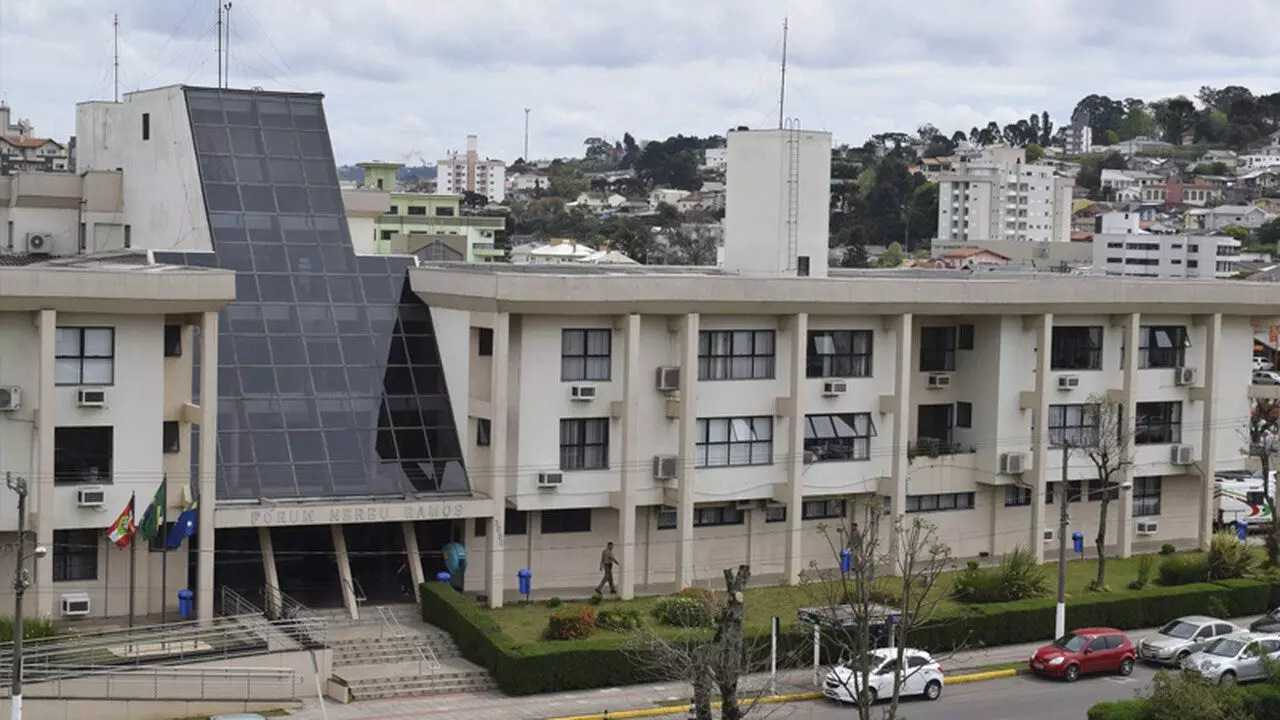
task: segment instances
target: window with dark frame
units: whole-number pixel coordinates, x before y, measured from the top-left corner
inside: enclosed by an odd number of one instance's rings
[[[150,113],[142,113],[141,119],[142,125],[142,141],[149,141],[151,133],[151,118]]]
[[[413,216],[421,216],[426,215],[426,208],[422,206],[408,206],[406,214]]]
[[[712,506],[710,507],[696,507],[694,511],[694,527],[708,527],[742,525],[745,521],[745,513],[732,506]]]
[[[870,330],[810,330],[808,334],[807,347],[806,376],[810,378],[852,378],[871,377],[873,372],[872,354],[874,333]]]
[[[919,367],[921,372],[949,372],[955,370],[955,355],[957,347],[956,326],[921,327],[920,334]]]
[[[477,339],[478,349],[478,356],[485,357],[490,357],[493,355],[494,333],[493,329],[489,328],[478,328],[478,335]]]
[[[1032,495],[1031,488],[1021,487],[1014,485],[1006,485],[1005,490],[1004,505],[1007,507],[1030,506],[1032,501]]]
[[[112,484],[114,430],[112,426],[72,426],[54,428],[54,484]]]
[[[1067,497],[1068,503],[1078,503],[1084,498],[1084,485],[1083,481],[1075,480],[1077,481],[1068,481],[1068,493]],[[1046,483],[1046,488],[1045,501],[1046,505],[1053,505],[1055,502],[1057,487],[1061,483],[1056,481]]]
[[[657,508],[656,519],[656,530],[668,530],[677,528],[678,514],[676,508],[663,507]]]
[[[55,384],[60,385],[84,385],[109,386],[114,384],[114,360],[115,338],[114,329],[107,327],[58,327],[55,338]]]
[[[476,427],[476,442],[477,446],[486,447],[490,445],[491,439],[491,421],[487,418],[477,418]]]
[[[1134,477],[1133,500],[1133,517],[1144,517],[1157,516],[1161,514],[1161,501],[1162,477],[1158,476]]]
[[[957,326],[957,338],[956,345],[958,350],[973,350],[975,347],[975,326],[971,324],[962,324]]]
[[[775,375],[775,348],[776,332],[772,330],[716,330],[699,332],[698,379],[710,381],[722,380],[774,379]]]
[[[99,546],[102,531],[95,529],[54,530],[52,554],[52,578],[54,582],[80,581],[81,582],[98,580]]]
[[[181,452],[180,425],[180,421],[164,421],[162,427],[162,452],[166,454],[174,454]]]
[[[1096,478],[1088,481],[1088,494],[1087,499],[1091,502],[1097,502],[1102,500],[1105,494],[1111,502],[1119,499],[1119,486],[1114,483],[1105,483],[1101,480]]]
[[[611,376],[611,351],[612,329],[563,329],[562,333],[561,362],[561,381],[609,381]]]
[[[911,513],[944,511],[957,510],[968,510],[974,508],[976,499],[974,492],[949,493],[914,495],[907,495],[905,513]]]
[[[1135,445],[1164,444],[1173,444],[1180,443],[1182,438],[1182,402],[1136,402],[1134,441]]]
[[[765,522],[770,523],[785,522],[787,518],[787,506],[778,504],[771,504],[766,506],[765,511]]]
[[[527,534],[529,512],[509,508],[505,508],[504,515],[504,523],[505,527],[504,534],[507,536],[522,536]]]
[[[1099,370],[1102,366],[1102,359],[1104,335],[1102,326],[1055,326],[1052,331],[1051,348],[1051,369],[1080,371],[1085,370]]]
[[[560,469],[564,471],[587,470],[599,470],[608,468],[609,429],[610,418],[573,418],[560,420]]]
[[[845,499],[829,499],[827,500],[807,500],[802,503],[802,520],[835,519],[841,519],[846,516],[847,504]]]
[[[439,217],[451,217],[455,216],[454,208],[450,207],[435,207],[435,215]]]
[[[545,510],[541,511],[541,530],[542,534],[582,533],[591,532],[591,521],[592,513],[590,508],[582,508],[580,509],[565,509]]]
[[[703,468],[773,464],[773,418],[768,416],[754,417],[697,418],[695,442],[695,467]]]
[[[1060,448],[1068,444],[1072,447],[1091,447],[1096,445],[1099,428],[1099,410],[1095,405],[1088,403],[1082,404],[1051,404],[1048,409],[1048,439],[1050,447]]]
[[[1184,326],[1140,326],[1139,331],[1139,345],[1138,360],[1140,369],[1176,368],[1185,366],[1186,349],[1190,344],[1189,334]]]
[[[182,325],[164,325],[164,357],[181,357],[183,352],[182,333]]]
[[[862,460],[870,460],[871,438],[876,437],[876,430],[870,413],[846,413],[840,414],[806,415],[805,422],[804,449],[808,455],[805,461],[820,462]]]
[[[955,403],[955,428],[972,428],[972,421],[973,407],[971,402],[959,401]]]

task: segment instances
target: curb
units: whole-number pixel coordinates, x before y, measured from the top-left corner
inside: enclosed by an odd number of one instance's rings
[[[600,713],[553,718],[549,720],[627,720],[633,718],[644,718],[687,713],[693,708],[690,704],[672,706]],[[819,699],[823,698],[823,694],[817,690],[808,692],[763,696],[756,698],[749,698],[742,701],[740,705],[772,704]],[[946,685],[970,683],[1012,677],[1021,674],[1017,668],[959,675],[946,678]],[[721,708],[721,701],[712,702],[712,709]]]

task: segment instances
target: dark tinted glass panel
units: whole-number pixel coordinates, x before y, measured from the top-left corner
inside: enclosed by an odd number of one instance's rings
[[[322,106],[317,96],[188,88],[186,94],[215,253],[157,253],[157,260],[237,270],[238,299],[223,312],[219,356],[220,409],[218,495],[229,498],[364,495],[467,491],[469,487],[429,312],[407,288],[408,258],[356,257],[352,251]]]

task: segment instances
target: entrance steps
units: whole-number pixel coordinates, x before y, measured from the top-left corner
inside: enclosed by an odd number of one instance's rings
[[[496,684],[484,669],[460,658],[451,658],[441,662],[441,668],[435,672],[421,667],[418,662],[397,662],[388,664],[335,669],[335,677],[347,686],[353,701],[485,691],[496,689]]]

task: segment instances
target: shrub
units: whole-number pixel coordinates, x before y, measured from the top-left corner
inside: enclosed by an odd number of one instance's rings
[[[1129,588],[1135,590],[1141,590],[1146,588],[1150,583],[1152,574],[1155,568],[1155,558],[1149,555],[1144,555],[1139,557],[1138,562],[1136,579],[1127,584]]]
[[[683,594],[661,598],[652,610],[653,616],[662,624],[674,627],[692,628],[709,626],[713,619],[712,606],[703,599]]]
[[[556,608],[561,606],[563,602],[561,598],[557,596],[552,596],[547,602],[547,606],[551,608]]]
[[[1017,545],[1010,553],[1003,557],[999,568],[988,570],[979,569],[973,562],[957,577],[954,592],[959,600],[975,603],[1009,602],[1046,594],[1048,587],[1048,574],[1038,562],[1033,552]]]
[[[596,622],[597,626],[617,632],[623,633],[639,629],[642,623],[642,619],[639,611],[623,608],[601,610],[597,615]]]
[[[569,605],[556,610],[549,617],[545,637],[550,640],[570,640],[587,638],[594,632],[596,621],[595,612],[590,607],[579,605]]]
[[[603,597],[600,593],[595,593],[589,598],[588,603],[593,606],[599,606],[603,601]]]
[[[1257,558],[1252,547],[1231,533],[1218,533],[1212,538],[1210,548],[1206,558],[1207,566],[1207,578],[1211,580],[1219,580],[1241,578],[1251,573],[1256,563]]]
[[[59,632],[53,620],[48,618],[34,617],[25,617],[23,621],[23,638],[29,640],[56,636]],[[14,636],[13,617],[0,617],[0,642],[12,642]]]
[[[1207,557],[1199,555],[1171,555],[1161,562],[1159,569],[1160,583],[1166,586],[1175,586],[1201,582],[1207,578],[1209,569]]]
[[[689,597],[701,600],[709,605],[714,602],[714,592],[711,588],[706,588],[690,586],[682,589],[677,595],[681,597]]]
[[[1176,548],[1173,544],[1169,543],[1163,543],[1158,554],[1163,555],[1172,555],[1176,553]]]

